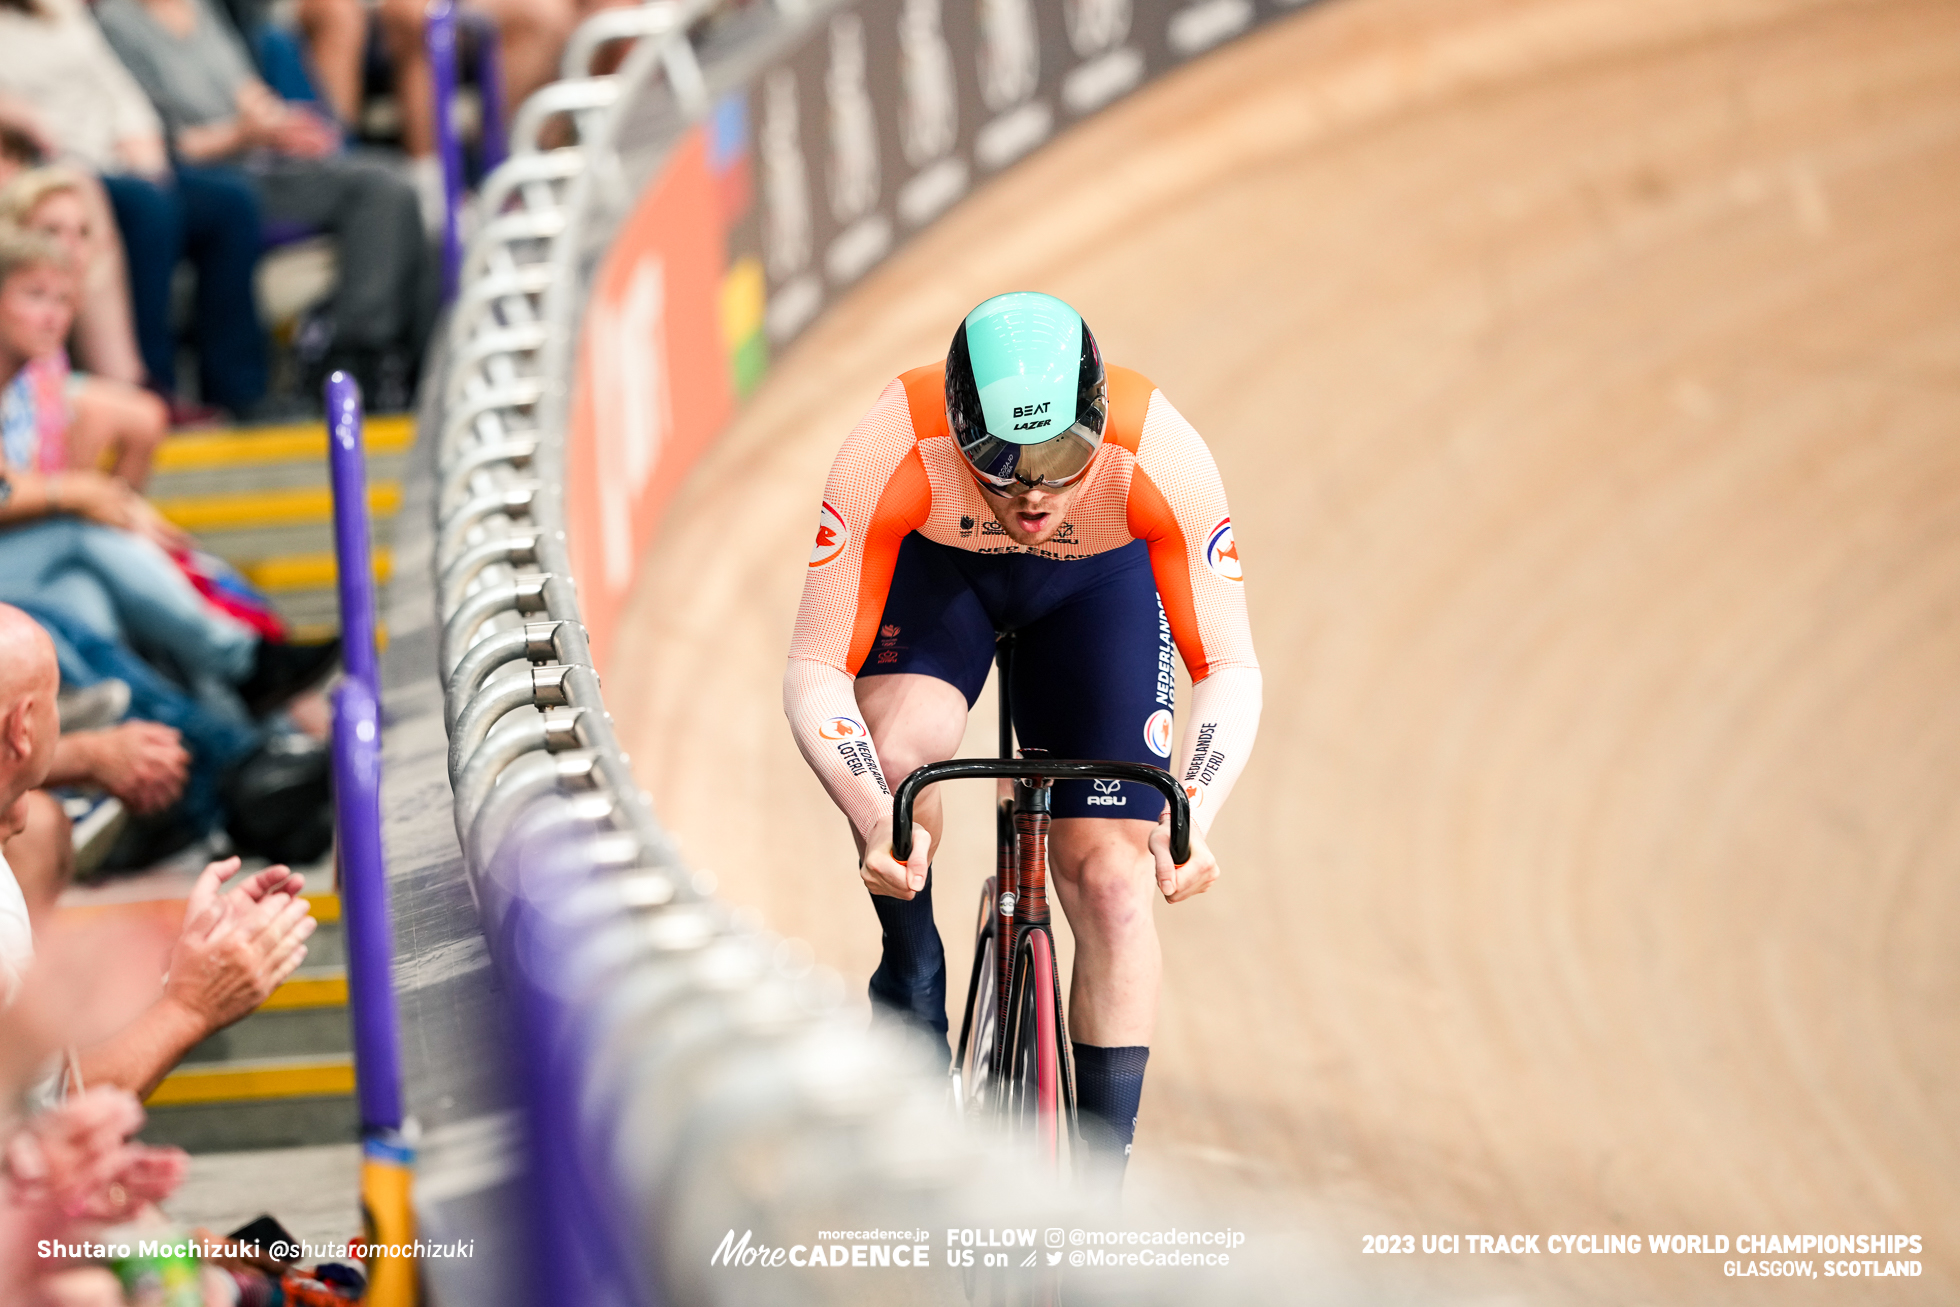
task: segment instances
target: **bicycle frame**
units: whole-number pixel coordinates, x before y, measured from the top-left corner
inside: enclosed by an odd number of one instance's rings
[[[986,1050],[989,1077],[995,1084],[1018,1081],[1023,1068],[1004,1064],[1014,1045],[1013,1024],[1021,1018],[1016,972],[1032,934],[1046,935],[1046,954],[1055,996],[1052,1031],[1037,1013],[1043,1036],[1056,1040],[1060,1100],[1071,1126],[1074,1113],[1074,1091],[1047,896],[1047,840],[1051,818],[1050,791],[1056,779],[1117,779],[1150,785],[1165,796],[1171,811],[1170,853],[1180,865],[1189,858],[1190,820],[1187,794],[1168,772],[1140,763],[1015,757],[1011,694],[1012,633],[997,640],[1001,757],[994,759],[956,759],[922,766],[899,783],[893,799],[893,853],[902,862],[909,858],[913,842],[913,805],[925,785],[969,777],[1013,780],[1013,797],[1000,799],[997,813],[997,890],[987,907],[995,933],[994,1018],[992,1047]],[[956,1076],[964,1064],[974,1014],[973,993],[980,983],[987,928],[984,923],[977,935],[975,960],[953,1068]]]

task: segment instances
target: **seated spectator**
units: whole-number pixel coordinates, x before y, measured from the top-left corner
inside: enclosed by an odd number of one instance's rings
[[[107,193],[99,179],[85,172],[75,172],[91,246],[87,274],[81,288],[73,346],[76,356],[91,373],[133,386],[145,385],[147,372],[135,334],[126,258]],[[59,148],[44,137],[33,109],[0,94],[0,190],[22,173],[43,167]]]
[[[77,0],[0,0],[0,120],[28,133],[45,151],[99,174],[126,250],[128,287],[147,384],[168,397],[176,390],[176,341],[172,326],[172,279],[178,264],[187,257],[196,269],[196,308],[191,335],[199,360],[201,398],[245,417],[259,410],[267,388],[266,336],[257,313],[253,276],[262,247],[261,218],[255,194],[245,180],[229,169],[171,163],[156,114]],[[133,380],[97,358],[92,345],[83,350],[83,362],[106,375]],[[87,347],[95,337],[85,314],[83,338]]]
[[[114,474],[139,491],[147,484],[152,458],[169,427],[168,406],[140,387],[111,378],[69,374],[58,380],[60,399],[67,409],[66,460],[69,466],[99,469],[107,461]],[[51,236],[64,248],[84,287],[98,280],[103,262],[99,234],[92,227],[83,175],[65,169],[44,167],[28,171],[0,189],[0,221]],[[65,374],[68,367],[64,352],[46,357],[45,366]]]
[[[338,645],[296,646],[260,637],[251,627],[208,604],[165,550],[185,548],[189,540],[122,481],[86,469],[46,472],[38,454],[49,442],[32,397],[11,383],[31,359],[58,351],[69,321],[69,283],[64,252],[44,236],[0,229],[0,472],[0,545],[0,602],[28,603],[63,615],[104,637],[161,653],[188,675],[214,676],[234,686],[253,714],[264,714],[324,677],[337,657]]]
[[[138,821],[154,819],[176,805],[184,792],[190,760],[177,730],[153,721],[130,721],[108,729],[62,733],[45,785],[97,789],[113,794]],[[39,868],[37,879],[48,887],[44,902],[29,902],[30,916],[39,930],[44,912],[52,907],[54,897],[75,878],[75,851],[71,825],[60,801],[45,790],[36,790],[22,800],[20,830],[0,843],[0,851],[12,866]]]
[[[180,793],[165,806],[130,804],[138,815],[104,860],[108,869],[148,867],[222,826],[237,851],[275,861],[305,863],[323,856],[331,844],[332,820],[329,757],[320,741],[273,733],[208,706],[172,685],[126,648],[61,615],[29,604],[24,609],[54,641],[64,688],[88,687],[111,677],[129,686],[131,716],[172,728],[189,752],[189,769]],[[125,778],[106,759],[72,782],[57,779],[49,783],[94,783],[121,796],[146,780],[154,786],[159,758],[124,756],[120,770],[136,773]],[[67,863],[69,838],[64,821],[49,817],[43,825],[53,828],[39,838],[55,849],[51,859]],[[71,760],[58,752],[54,775],[65,778],[89,758]],[[115,744],[128,751],[136,740],[82,746],[84,754]]]
[[[148,1094],[196,1043],[253,1011],[305,960],[305,941],[316,927],[302,895],[304,880],[280,866],[258,873],[227,893],[222,884],[240,869],[237,859],[207,865],[193,888],[158,991],[136,1017],[107,1038],[77,1050],[65,1080],[79,1078],[84,1085],[113,1085],[141,1097]],[[23,820],[22,799],[46,781],[57,750],[58,726],[54,706],[59,674],[52,641],[25,613],[0,605],[0,834],[14,834]],[[36,948],[26,904],[51,898],[46,868],[21,868],[25,884],[0,854],[0,1005],[11,1005],[33,964]]]
[[[414,188],[388,162],[369,152],[342,153],[340,133],[325,117],[281,99],[258,78],[238,38],[205,0],[102,0],[97,12],[106,36],[164,119],[174,153],[192,163],[237,165],[251,182],[266,215],[325,228],[342,251],[328,317],[332,340],[322,359],[322,372],[344,368],[360,381],[379,408],[405,407],[433,315],[438,288],[434,250],[423,229]]]
[[[243,39],[262,78],[286,100],[323,102],[342,127],[353,130],[360,117],[369,27],[368,6],[361,0],[299,0],[291,10],[292,32],[274,17],[274,0],[218,0],[224,16]]]
[[[196,1043],[258,1007],[302,963],[314,924],[300,895],[304,883],[281,866],[260,873],[226,894],[220,887],[238,869],[235,861],[207,866],[193,890],[161,975],[143,976],[145,949],[133,938],[52,939],[43,951],[32,930],[22,931],[27,900],[4,856],[0,855],[0,1194],[0,1303],[124,1303],[116,1279],[101,1268],[44,1256],[39,1240],[79,1243],[105,1226],[134,1219],[175,1190],[185,1174],[185,1154],[131,1143],[144,1115],[138,1103]],[[0,836],[18,824],[21,799],[44,779],[53,755],[54,657],[46,637],[20,614],[0,607]],[[206,1271],[208,1302],[237,1302],[248,1282]],[[262,1284],[255,1301],[271,1298]]]

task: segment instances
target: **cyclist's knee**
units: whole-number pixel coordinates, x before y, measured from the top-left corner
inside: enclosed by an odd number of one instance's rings
[[[1122,840],[1093,845],[1064,870],[1058,865],[1058,874],[1069,882],[1076,913],[1083,914],[1105,931],[1120,933],[1149,921],[1151,910],[1151,885],[1147,860]]]

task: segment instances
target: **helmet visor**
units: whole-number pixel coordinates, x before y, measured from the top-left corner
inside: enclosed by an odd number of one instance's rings
[[[1018,444],[975,431],[976,439],[960,448],[982,486],[1009,497],[1030,488],[1062,489],[1077,483],[1088,471],[1101,442],[1100,410],[1089,415],[1094,423],[1078,422],[1054,437],[1036,444]]]

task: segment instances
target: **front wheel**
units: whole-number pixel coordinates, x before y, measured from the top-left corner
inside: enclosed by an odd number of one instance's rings
[[[994,909],[996,879],[990,876],[983,885],[971,974],[952,1066],[956,1103],[964,1109],[985,1110],[993,1106],[995,1078],[992,1073],[998,1037],[997,977],[1000,934]]]
[[[1059,1174],[1062,1167],[1064,1142],[1067,1135],[1063,1120],[1064,1080],[1052,941],[1045,928],[1035,927],[1024,932],[1016,952],[1010,1009],[1008,1099],[1005,1105],[1011,1133],[1031,1141],[1043,1166]]]

